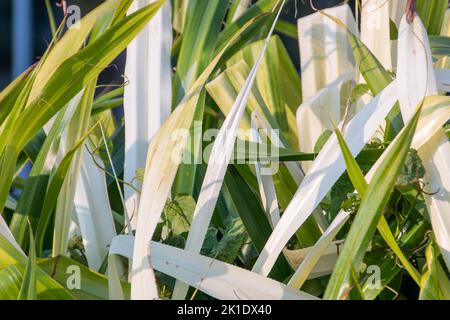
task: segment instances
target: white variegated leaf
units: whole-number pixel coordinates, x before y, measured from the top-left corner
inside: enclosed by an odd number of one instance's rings
[[[205,176],[194,213],[192,222],[185,248],[187,250],[196,253],[200,252],[223,182],[227,168],[232,156],[238,128],[240,127],[242,118],[260,65],[277,21],[284,5],[284,0],[273,23],[260,54],[236,100],[230,113],[226,118],[214,142]],[[187,293],[189,286],[177,280],[173,295],[174,299],[184,299]]]
[[[327,130],[332,130],[334,125],[340,123],[345,113],[347,104],[346,94],[345,90],[349,89],[349,85],[355,75],[351,72],[342,75],[338,79],[321,89],[317,94],[303,102],[297,111],[297,123],[300,151],[307,153],[314,153],[314,148],[319,137]],[[311,166],[311,162],[303,162],[302,166],[307,173]]]
[[[341,76],[349,72],[354,72],[354,59],[351,48],[348,42],[346,31],[331,20],[321,13],[317,12],[298,20],[298,27],[301,65],[302,87],[303,101],[315,96],[319,90],[335,81]],[[323,10],[328,14],[335,17],[343,22],[351,32],[358,35],[358,29],[350,7],[346,4],[332,8]]]
[[[125,75],[127,83],[124,94],[125,132],[125,153],[124,180],[132,184],[137,188],[141,188],[136,171],[145,168],[147,154],[150,141],[168,117],[171,110],[171,49],[172,43],[171,10],[170,1],[166,1],[166,3],[128,47]],[[134,188],[125,185],[124,189],[128,218],[133,229],[135,230],[139,205],[139,195]],[[135,0],[129,10],[129,14],[134,12],[156,0]]]
[[[288,206],[263,250],[253,268],[253,271],[266,275],[270,272],[279,254],[290,238],[306,220],[342,174],[345,170],[345,162],[342,155],[336,137],[332,135],[325,145]],[[353,155],[356,156],[371,138],[378,127],[382,122],[396,101],[396,85],[393,83],[388,86],[367,105],[359,112],[355,116],[347,125],[344,136]]]
[[[409,119],[413,115],[415,108],[426,96],[439,94],[427,33],[419,17],[415,18],[411,24],[403,17],[399,32],[399,39],[397,81],[397,87],[401,111],[404,118]],[[436,134],[426,136],[432,139],[423,145],[418,151],[425,166],[427,187],[430,193],[424,195],[435,235],[445,261],[450,269],[450,150],[450,144],[444,130],[440,129]],[[431,119],[440,119],[435,116]],[[447,112],[450,107],[447,105]]]
[[[155,269],[159,271],[182,281],[217,299],[232,300],[318,300],[318,298],[308,294],[291,288],[274,280],[266,278],[252,272],[217,260],[156,242],[151,242],[149,250],[151,253],[151,261]],[[118,255],[130,258],[133,250],[134,240],[133,236],[118,236],[114,240],[111,246],[110,255]],[[115,287],[121,284],[117,282],[119,277],[117,274],[111,278],[116,281]]]
[[[384,67],[386,69],[391,69],[392,67],[391,49],[390,42],[390,1],[382,0],[362,0],[361,19],[361,40],[380,62]]]

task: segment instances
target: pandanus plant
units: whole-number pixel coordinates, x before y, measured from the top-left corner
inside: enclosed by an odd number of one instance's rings
[[[450,149],[448,127],[450,116],[450,13],[447,0],[363,0],[318,10],[319,0],[310,3],[315,12],[298,19],[298,27],[283,18],[295,15],[287,9],[294,1],[285,0],[231,1],[213,0],[106,0],[80,20],[77,28],[65,28],[65,18],[58,29],[49,10],[54,38],[41,58],[0,93],[0,299],[220,299],[450,299]],[[100,83],[99,76],[126,48],[126,63],[121,86]],[[298,40],[300,57],[299,70],[285,42]],[[19,176],[27,162],[33,166],[26,179]],[[113,109],[124,107],[121,119]]]

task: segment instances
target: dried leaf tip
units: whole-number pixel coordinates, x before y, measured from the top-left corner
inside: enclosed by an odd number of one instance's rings
[[[417,14],[416,7],[416,0],[407,0],[406,9],[406,13],[405,11],[406,17],[406,19],[408,23],[409,24],[413,23],[414,20]]]
[[[68,5],[66,0],[60,0],[62,1],[55,3],[57,4],[55,5],[59,7],[62,8],[63,13],[64,17],[67,17],[68,13]]]

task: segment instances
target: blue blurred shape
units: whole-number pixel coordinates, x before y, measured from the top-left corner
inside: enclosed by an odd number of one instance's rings
[[[33,16],[33,4],[32,0],[12,0],[13,5],[12,10],[13,10],[12,43],[12,74],[14,78],[18,76],[32,64],[33,60],[33,38],[32,34]]]

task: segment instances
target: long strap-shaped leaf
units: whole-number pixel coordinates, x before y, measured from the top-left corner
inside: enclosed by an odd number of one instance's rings
[[[312,97],[304,101],[297,110],[297,126],[300,151],[307,153],[313,153],[315,145],[317,141],[324,131],[333,129],[333,123],[340,123],[343,115],[343,108],[342,104],[345,86],[354,78],[354,72],[348,72],[337,79],[320,90]],[[303,161],[302,166],[306,172],[310,169],[311,163]]]
[[[74,200],[78,223],[82,236],[87,259],[90,268],[97,270],[100,268],[108,252],[108,247],[116,233],[112,211],[110,206],[105,174],[95,163],[103,163],[95,154],[89,154],[86,145],[82,151],[81,167],[78,171],[79,179],[78,177]],[[97,158],[94,161],[93,157]]]
[[[77,95],[70,104],[60,111],[53,122],[52,127],[47,133],[47,137],[39,152],[37,157],[34,162],[23,192],[19,200],[9,226],[11,231],[19,243],[25,246],[26,237],[28,230],[28,223],[31,222],[33,229],[36,225],[37,214],[40,221],[43,215],[42,212],[43,207],[36,204],[39,203],[43,204],[42,197],[44,197],[47,189],[47,183],[53,167],[59,156],[64,156],[63,150],[59,148],[60,140],[64,130],[73,116],[74,112],[80,101],[81,95]],[[41,256],[41,251],[39,248],[39,238],[40,236],[37,231],[36,235],[37,251],[37,255]]]
[[[18,296],[17,300],[37,300],[37,275],[36,268],[37,270],[36,263],[36,250],[34,237],[32,228],[30,223],[29,227],[30,235],[28,259],[26,265],[20,290]]]
[[[285,162],[284,164],[292,177],[298,186],[303,180],[304,174],[299,163],[293,162]],[[325,230],[328,226],[328,222],[325,217],[321,209],[319,208],[314,210],[313,214],[314,218],[321,230]],[[258,123],[259,127],[267,132],[274,132],[270,124],[265,117],[260,114],[256,109],[254,114],[258,116]],[[280,146],[281,148],[285,148],[285,146],[281,140],[278,135],[275,134],[270,138],[275,140],[271,143],[276,146]]]
[[[377,58],[386,69],[391,69],[392,67],[391,49],[390,42],[390,1],[382,0],[362,0],[361,21],[361,40],[367,47]],[[402,1],[394,1],[398,3]]]
[[[58,239],[57,243],[61,245],[61,251],[57,253],[62,255],[65,251],[66,241],[70,223],[75,218],[71,215],[76,213],[76,221],[81,233],[89,267],[95,270],[99,269],[107,255],[109,244],[116,233],[110,205],[104,172],[95,163],[103,163],[95,154],[90,155],[86,149],[91,149],[88,143],[84,147],[77,151],[65,182],[62,189],[63,197],[58,198],[56,218],[57,223],[54,236]],[[82,136],[88,132],[92,107],[93,93],[95,89],[95,81],[87,87],[86,92],[91,91],[89,98],[84,96],[66,133],[66,142],[60,150],[69,152]]]
[[[8,240],[2,235],[0,235],[0,270],[1,274],[0,281],[0,297],[10,299],[16,299],[19,293],[20,284],[25,274],[25,266],[27,263],[27,257],[19,250],[17,250],[15,246],[10,244]],[[37,285],[36,287],[38,299],[47,300],[59,299],[60,300],[70,300],[74,298],[69,291],[60,285],[50,276],[37,266],[35,268]]]
[[[303,172],[299,164],[294,162],[286,162],[285,165],[287,169],[296,183],[299,184],[303,180],[304,176]],[[255,110],[252,115],[252,121],[255,115],[257,118],[258,128],[265,130],[266,133],[272,132],[276,133],[273,128],[264,116],[260,114],[258,110]],[[278,134],[272,134],[270,139],[273,139],[272,143],[275,147],[286,148],[285,144],[281,140]],[[320,221],[320,219],[317,220]]]
[[[424,102],[423,109],[412,144],[412,148],[419,149],[423,148],[430,138],[435,135],[450,116],[450,111],[448,105],[450,98],[446,97],[429,97]],[[314,268],[319,260],[330,246],[333,240],[350,216],[350,212],[341,210],[328,228],[303,260],[288,284],[296,288],[300,288]],[[372,167],[365,177],[365,180],[370,183],[375,172],[386,157],[386,151]],[[369,296],[375,298],[374,293],[373,289]],[[369,298],[366,293],[365,297]]]
[[[450,35],[450,9],[447,9],[442,26],[440,34],[442,36],[449,37]],[[450,57],[448,56],[443,56],[435,65],[439,68],[449,68],[450,66]]]
[[[276,195],[275,185],[271,176],[267,174],[263,174],[262,169],[264,168],[268,169],[268,165],[255,160],[255,171],[258,183],[261,198],[264,210],[273,228],[278,222],[280,218],[280,213],[278,205],[278,201]],[[251,120],[251,141],[258,143],[262,143],[258,130],[260,126],[258,124],[259,120],[259,116],[257,112],[253,112]]]
[[[422,108],[420,104],[415,115],[405,128],[401,131],[394,143],[389,146],[384,160],[375,172],[372,182],[368,187],[344,244],[344,248],[340,254],[325,292],[324,298],[329,299],[339,299],[349,287],[349,278],[352,268],[358,269],[374,233],[379,220],[390,197],[395,182],[408,153],[413,139]]]
[[[124,95],[125,135],[125,154],[124,177],[126,182],[134,184],[136,188],[140,188],[139,179],[135,179],[137,170],[145,168],[146,158],[150,141],[170,114],[172,97],[171,76],[171,65],[170,56],[172,40],[171,15],[170,1],[167,1],[150,22],[127,48],[127,58],[125,74],[128,83],[125,88]],[[135,228],[139,202],[139,194],[131,186],[125,186],[124,190],[128,217],[133,228]],[[155,1],[153,0],[134,1],[128,12],[132,13]]]
[[[272,175],[270,174],[271,170],[270,165],[255,160],[255,173],[257,178],[260,195],[264,210],[273,229],[277,225],[280,219],[280,211],[274,183]],[[308,254],[311,248],[296,250],[290,250],[286,248],[282,250],[292,268],[297,268]],[[317,277],[332,271],[332,267],[334,266],[337,250],[331,250],[325,259],[317,259],[323,262],[318,264],[313,275],[315,277]],[[252,113],[251,126],[251,141],[258,143],[261,143],[261,138],[258,130],[261,128],[267,130],[268,128],[261,116],[256,111]]]
[[[37,75],[36,80],[30,95],[30,101],[31,101],[38,97],[45,85],[50,79],[60,65],[67,59],[78,51],[82,46],[96,24],[96,22],[106,15],[111,14],[114,9],[116,9],[120,1],[118,0],[108,0],[88,13],[80,22],[80,28],[69,28],[64,35],[51,49],[43,62],[41,67]]]
[[[239,93],[244,84],[249,72],[247,65],[243,60],[228,68],[219,76],[207,85],[207,90],[216,102],[223,113],[228,116]],[[294,162],[285,162],[285,165],[289,172],[283,170],[279,170],[274,178],[281,207],[286,208],[294,193],[300,183],[303,179],[304,175],[299,164]],[[241,129],[250,129],[251,113],[257,111],[261,115],[259,118],[261,127],[268,132],[274,133],[273,128],[279,128],[277,123],[268,109],[263,100],[257,86],[253,86],[252,91],[249,97],[247,108],[241,123]],[[307,226],[296,234],[300,242],[307,246],[313,245],[315,241],[320,235],[320,231],[313,220],[314,219],[310,219]],[[322,229],[326,229],[327,223],[321,210],[316,210],[314,217]],[[280,147],[289,143],[282,133],[278,137]],[[276,43],[273,36],[268,46]],[[265,60],[270,56],[270,51],[266,51]],[[295,90],[293,85],[289,85],[285,87]],[[261,48],[258,44],[258,53]],[[285,183],[288,181],[293,181],[293,183]],[[255,82],[258,83],[258,76]],[[280,153],[280,159],[283,158]],[[298,103],[294,106],[298,107]],[[276,59],[276,56],[272,58]]]
[[[345,211],[341,211],[336,217],[321,237],[317,242],[308,252],[298,267],[288,283],[288,285],[292,287],[297,289],[301,288],[304,283],[308,278],[310,274],[316,266],[322,256],[326,254],[330,247],[333,240],[348,219],[351,213]]]
[[[347,171],[351,181],[362,200],[365,200],[366,193],[368,188],[368,184],[365,179],[363,174],[355,158],[351,154],[346,143],[338,129],[334,129],[338,138],[340,146],[346,162]],[[416,283],[420,286],[420,274],[408,260],[403,253],[398,244],[391,231],[388,222],[382,213],[377,226],[378,231],[385,241],[396,255],[404,267]]]
[[[401,23],[399,34],[399,55],[398,59],[397,84],[401,111],[404,118],[410,118],[414,110],[414,106],[422,100],[424,96],[437,94],[438,90],[427,33],[419,17],[415,18],[410,25],[404,17]],[[435,134],[430,142],[418,151],[423,161],[426,172],[427,187],[433,195],[424,194],[437,242],[441,249],[446,264],[450,268],[450,193],[450,144],[442,128],[438,133]]]
[[[134,248],[131,280],[132,284],[131,299],[157,299],[158,295],[155,277],[149,258],[149,243],[159,221],[182,157],[182,152],[186,142],[179,137],[173,136],[178,130],[182,131],[190,128],[200,94],[207,80],[230,45],[255,21],[251,20],[241,27],[213,60],[197,80],[190,91],[164,124],[150,143],[139,210],[139,218],[136,230],[136,242]]]
[[[72,219],[71,223],[76,224],[73,220],[77,220],[77,227],[81,232],[89,266],[94,269],[98,269],[107,253],[107,248],[116,233],[109,204],[104,172],[97,167],[94,160],[99,162],[102,168],[101,160],[88,155],[86,151],[81,150],[74,153],[74,163],[80,163],[72,167],[67,179],[71,181],[69,188],[74,189],[74,197],[65,198],[60,200],[74,203],[76,217],[66,217]],[[58,155],[61,159],[65,149],[71,149],[77,138],[84,133],[92,120],[91,117],[93,94],[91,100],[83,104],[75,114],[66,132],[66,144],[61,147]],[[48,58],[56,59],[60,55],[60,59],[69,57],[78,50],[76,43],[81,46],[83,41],[77,33],[67,40],[67,33],[64,38],[65,46],[58,42],[55,46],[56,55],[52,49],[44,63],[49,63]],[[92,30],[89,42],[94,42],[108,27],[115,12],[111,10],[107,14],[90,18],[88,25]],[[82,92],[94,91],[96,80],[92,80]],[[49,121],[46,126],[47,130],[54,121]],[[104,112],[103,119],[107,114],[111,117],[110,112]],[[84,38],[89,34],[89,30],[85,32]],[[83,23],[88,19],[89,15],[83,19]],[[121,6],[126,2],[122,1]],[[66,50],[66,46],[71,49]]]
[[[279,9],[259,56],[238,96],[230,113],[227,117],[222,127],[217,136],[213,146],[208,166],[199,196],[185,248],[190,251],[196,253],[200,252],[222,185],[228,165],[231,159],[236,138],[237,131],[240,125],[255,78],[277,21],[284,5],[284,0]],[[184,299],[187,293],[189,287],[187,285],[177,281],[173,295],[175,299]]]
[[[103,167],[103,161],[96,155],[88,152],[92,147],[87,143],[85,149],[80,150],[75,157],[74,162],[80,161],[79,167],[74,167],[72,173],[75,183],[72,187],[75,191],[73,198],[77,224],[81,233],[88,263],[90,268],[97,270],[100,268],[108,252],[108,248],[113,238],[116,234],[107,188],[105,174],[98,166]],[[85,117],[76,122],[75,127],[79,127],[81,122],[81,127],[89,125],[92,108],[92,100],[87,110]],[[104,30],[101,30],[91,37],[91,42],[95,40]],[[160,12],[152,20],[156,18]]]
[[[74,200],[77,192],[76,188],[79,175],[78,174],[81,164],[82,154],[82,150],[78,150],[75,154],[66,178],[59,194],[57,204],[55,208],[54,233],[52,252],[53,256],[62,255],[67,253],[69,238],[69,229],[72,218],[75,214],[75,209]],[[76,111],[71,119],[66,131],[65,142],[65,149],[70,150],[85,133],[89,126],[90,112],[95,90],[95,82],[91,81],[87,88],[83,89],[79,94],[80,100],[74,98],[72,103],[77,103],[76,107]]]
[[[70,170],[73,167],[72,162],[78,153],[80,148],[84,146],[84,142],[91,133],[95,126],[87,131],[67,152],[52,175],[49,180],[45,197],[43,203],[36,234],[36,238],[38,253],[42,253],[45,235],[49,224],[52,213],[59,199],[59,194],[65,191],[63,185]],[[58,234],[58,239],[64,235],[71,234],[70,223],[75,226],[75,220],[78,220],[75,214],[72,218],[69,214],[68,217],[57,217],[56,222],[55,233]],[[100,230],[98,236],[108,231],[107,220],[102,222],[106,226],[105,230]],[[69,226],[67,227],[69,231],[62,231],[63,227],[62,227],[66,222]],[[109,238],[110,241],[115,234],[115,229]],[[90,244],[90,250],[97,245],[98,244]],[[109,243],[108,241],[105,245],[106,247]],[[73,204],[73,197],[71,201]],[[52,128],[53,131],[56,128]],[[105,212],[106,215],[109,212]],[[102,228],[104,226],[100,224]]]
[[[390,17],[391,21],[395,24],[396,28],[398,29],[406,8],[406,1],[391,1],[393,0],[389,1],[390,9]],[[392,64],[394,69],[396,69],[397,63],[397,57],[398,55],[397,50],[398,46],[397,44],[397,40],[393,40],[395,41],[391,41],[391,48]]]
[[[251,4],[251,0],[238,0],[233,3],[230,9],[230,12],[228,13],[227,22],[233,22],[237,20],[247,9]]]
[[[16,250],[22,254],[24,254],[21,247],[20,246],[15,239],[8,226],[3,218],[2,214],[1,216],[0,214],[0,235],[4,237],[10,244],[14,246]]]
[[[320,12],[318,12],[303,18],[299,19],[298,24],[301,65],[302,87],[303,101],[317,94],[319,90],[336,80],[345,73],[354,71],[354,60],[350,46],[348,44],[346,31],[330,20]],[[356,23],[349,6],[345,4],[333,8],[322,10],[328,14],[335,17],[341,21],[356,35],[357,29]]]
[[[54,254],[64,254],[66,250],[70,223],[76,213],[76,220],[82,236],[89,267],[95,270],[99,269],[107,255],[109,245],[116,233],[110,205],[104,172],[98,168],[95,162],[102,162],[98,159],[93,159],[96,155],[91,155],[83,148],[76,152],[68,174],[64,182],[61,195],[58,199],[56,211],[55,243],[59,245]],[[77,111],[67,130],[65,149],[69,152],[89,130],[91,111],[95,88],[95,82],[91,82],[85,89]],[[86,144],[87,149],[91,147]]]
[[[238,300],[278,300],[282,299],[293,300],[317,300],[317,298],[306,293],[290,288],[283,284],[276,281],[261,276],[244,269],[207,257],[170,246],[155,242],[148,243],[151,247],[151,259],[155,269],[170,276],[174,277],[196,288],[217,299]],[[119,255],[130,258],[135,240],[132,236],[119,236],[114,239],[110,249],[110,255]]]
[[[345,164],[336,137],[331,137],[326,143],[318,157],[314,162],[308,174],[303,181],[268,241],[263,251],[254,266],[253,270],[264,275],[268,274],[282,249],[291,237],[310,215],[345,170]],[[390,110],[396,101],[396,88],[395,84],[390,84],[354,117],[349,123],[346,129],[345,137],[353,156],[357,155],[371,138],[378,127]]]
[[[12,130],[6,145],[0,148],[3,149],[1,170],[2,182],[0,190],[0,207],[3,208],[7,198],[9,189],[14,175],[15,167],[19,153],[44,125],[79,92],[83,90],[87,83],[97,77],[100,73],[127,45],[139,32],[153,16],[164,2],[164,0],[160,0],[153,5],[148,6],[140,10],[131,16],[119,20],[116,24],[109,28],[98,38],[83,49],[64,61],[45,85],[40,96],[29,103],[14,123],[10,124],[15,128],[21,128],[21,130]]]

